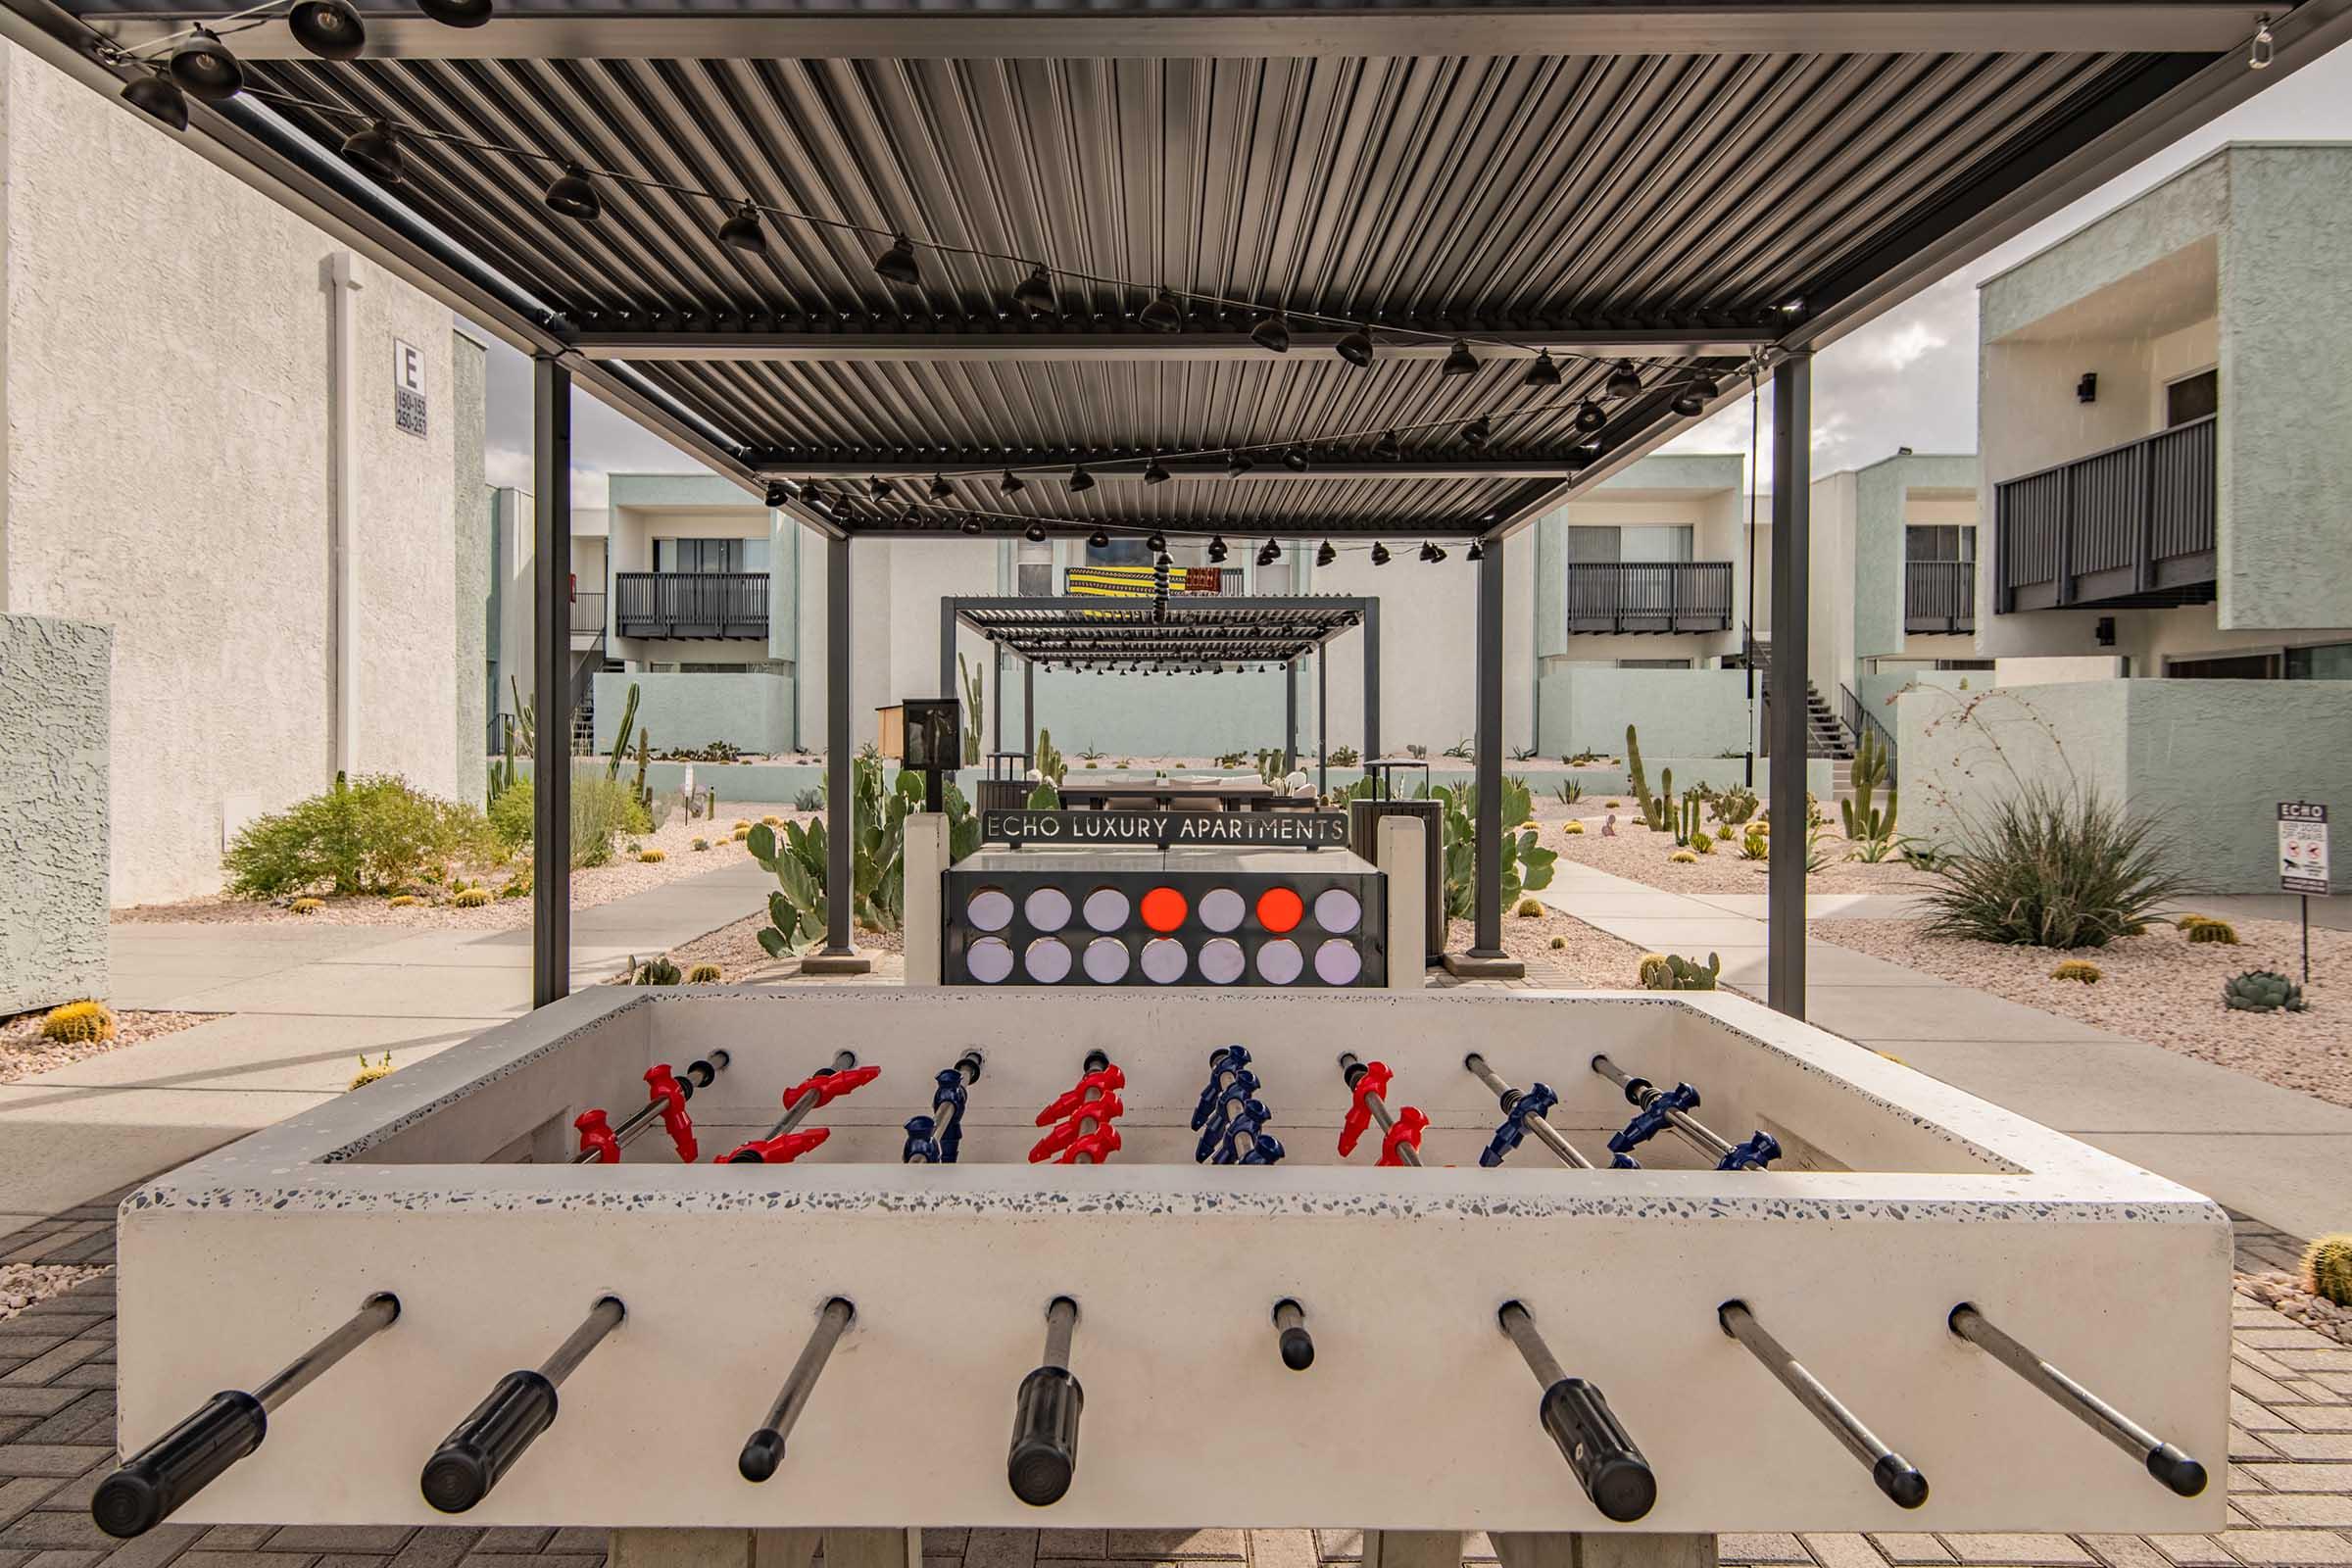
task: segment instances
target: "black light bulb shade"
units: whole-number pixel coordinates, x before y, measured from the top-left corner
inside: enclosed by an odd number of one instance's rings
[[[919,285],[921,280],[918,261],[910,241],[904,235],[898,235],[887,248],[873,259],[873,270],[888,281],[910,287]]]
[[[1033,543],[1044,543],[1048,536],[1048,531],[1043,524],[1033,522],[1024,529],[1024,538]]]
[[[764,501],[766,507],[772,510],[784,508],[790,498],[790,491],[782,481],[770,481],[765,488]],[[808,498],[813,502],[814,496]]]
[[[1238,477],[1251,470],[1255,465],[1251,459],[1241,453],[1237,452],[1229,454],[1226,466],[1227,476]]]
[[[429,19],[446,25],[461,27],[473,27],[485,24],[492,18],[495,0],[416,0],[418,10]]]
[[[1147,538],[1147,548],[1154,554],[1163,554],[1167,548],[1166,540],[1161,533],[1154,531]]]
[[[1401,457],[1400,443],[1396,432],[1392,430],[1386,432],[1377,440],[1373,449],[1374,456],[1385,461],[1396,461]]]
[[[1605,385],[1606,395],[1614,399],[1628,399],[1640,396],[1643,389],[1638,370],[1631,360],[1621,361],[1611,373]]]
[[[185,130],[188,123],[188,112],[185,94],[167,74],[138,76],[126,84],[121,94],[123,100],[174,130]]]
[[[1335,351],[1343,361],[1358,368],[1368,368],[1373,363],[1375,350],[1373,341],[1368,331],[1358,328],[1344,334],[1335,345]]]
[[[1163,550],[1156,556],[1155,564],[1158,568],[1170,568],[1173,564],[1169,555]]]
[[[1691,388],[1685,388],[1678,391],[1670,402],[1671,413],[1683,417],[1696,416],[1704,412],[1705,400],[1699,392]]]
[[[1384,543],[1375,542],[1370,555],[1371,564],[1375,566],[1387,565],[1392,558],[1391,554]]]
[[[887,498],[894,494],[895,486],[890,479],[878,476],[869,478],[869,495],[878,501]]]
[[[961,532],[970,536],[978,536],[983,530],[982,522],[977,517],[967,517],[961,522],[960,527]]]
[[[1106,549],[1110,543],[1106,530],[1099,527],[1090,534],[1088,541],[1089,547],[1096,550]]]
[[[1036,317],[1053,314],[1058,308],[1051,276],[1044,266],[1040,265],[1033,269],[1032,272],[1011,290],[1011,299],[1031,316]]]
[[[1440,563],[1446,559],[1448,553],[1444,548],[1433,544],[1428,547],[1428,559],[1434,563]]]
[[[244,86],[244,72],[234,56],[220,40],[209,30],[200,26],[171,54],[169,68],[172,78],[185,93],[210,103],[221,103],[235,96]]]
[[[1479,541],[1473,540],[1466,552],[1466,561],[1477,562],[1484,560],[1483,544]]]
[[[1333,544],[1327,539],[1321,543],[1315,558],[1315,564],[1319,566],[1329,566],[1337,561],[1337,551]]]
[[[1562,384],[1562,374],[1547,351],[1541,351],[1522,378],[1523,386],[1531,388],[1552,388]]]
[[[1282,461],[1285,467],[1293,472],[1301,473],[1308,471],[1311,466],[1309,458],[1303,449],[1294,447],[1285,450]]]
[[[345,138],[339,149],[341,156],[385,183],[399,184],[406,175],[405,152],[392,125],[387,122],[379,120],[368,123]]]
[[[1026,488],[1025,482],[1013,471],[1006,469],[1003,473],[999,483],[1000,492],[1008,496],[1017,494]]]
[[[1575,417],[1575,427],[1581,432],[1588,434],[1597,433],[1605,426],[1607,418],[1605,412],[1595,403],[1588,399],[1581,405]]]
[[[1270,559],[1279,559],[1282,554],[1277,540],[1270,537],[1263,546],[1261,554]]]
[[[947,501],[954,495],[954,485],[943,476],[935,474],[929,485],[929,494],[934,501]]]
[[[1166,333],[1180,332],[1184,324],[1184,315],[1180,305],[1171,291],[1161,288],[1138,316],[1140,323],[1151,330]]]
[[[1221,563],[1230,552],[1221,535],[1213,536],[1206,553],[1212,564]]]
[[[550,182],[543,194],[544,205],[563,216],[585,221],[599,219],[603,210],[601,199],[585,172],[578,165],[566,165],[563,172]]]
[[[1441,367],[1441,375],[1448,377],[1476,374],[1480,368],[1480,363],[1465,340],[1456,339],[1450,347]]]
[[[1435,548],[1433,543],[1425,541],[1418,553],[1418,559],[1424,562],[1436,561]]]
[[[297,0],[286,15],[290,33],[309,53],[331,60],[348,60],[358,57],[365,45],[365,26],[357,11],[345,0]]]
[[[1095,488],[1098,482],[1082,464],[1073,466],[1066,487],[1073,493],[1084,493]]]
[[[719,225],[716,237],[726,247],[753,255],[765,256],[768,251],[767,239],[758,209],[747,202]]]
[[[1167,482],[1171,476],[1166,468],[1153,457],[1143,471],[1143,479],[1148,484],[1155,485]]]
[[[1257,345],[1274,353],[1288,353],[1292,337],[1287,319],[1279,311],[1259,318],[1250,328],[1250,336]]]
[[[1474,449],[1484,448],[1492,438],[1492,424],[1487,416],[1481,416],[1462,427],[1460,433],[1464,443]]]

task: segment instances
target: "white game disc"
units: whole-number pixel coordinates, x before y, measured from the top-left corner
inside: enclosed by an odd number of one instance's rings
[[[1181,942],[1166,937],[1146,942],[1141,958],[1141,967],[1146,977],[1154,983],[1171,984],[1183,978],[1190,963],[1189,956]]]
[[[1260,946],[1255,962],[1260,977],[1275,985],[1287,985],[1298,980],[1303,970],[1304,959],[1297,944],[1287,939],[1277,939]]]
[[[1042,887],[1031,892],[1024,903],[1024,912],[1030,927],[1042,932],[1056,932],[1066,926],[1071,916],[1072,906],[1068,895],[1059,888]]]
[[[1213,984],[1233,984],[1242,978],[1246,965],[1244,951],[1239,943],[1228,937],[1211,938],[1203,944],[1200,956],[1199,966],[1202,979]]]
[[[1100,984],[1112,984],[1124,979],[1130,964],[1130,954],[1124,943],[1112,937],[1098,937],[1090,942],[1086,948],[1083,961],[1085,972],[1090,979]]]
[[[1361,956],[1352,944],[1343,940],[1334,939],[1323,942],[1316,950],[1314,963],[1316,974],[1326,984],[1338,986],[1352,984],[1360,975],[1363,967]]]
[[[1068,977],[1073,963],[1071,951],[1066,944],[1054,937],[1042,937],[1032,941],[1026,948],[1024,965],[1029,978],[1044,984],[1057,984]]]
[[[1102,887],[1087,895],[1083,907],[1084,920],[1091,929],[1101,932],[1113,932],[1123,927],[1129,918],[1130,903],[1126,895],[1114,888]]]
[[[1197,906],[1198,917],[1204,926],[1215,932],[1229,932],[1238,928],[1247,916],[1248,903],[1239,892],[1228,888],[1215,888],[1200,896]]]
[[[1003,930],[1012,919],[1013,906],[1010,896],[1001,889],[985,888],[973,895],[967,903],[966,917],[969,924],[979,930],[993,932]]]
[[[1325,890],[1316,897],[1313,905],[1315,921],[1324,930],[1339,934],[1350,933],[1356,929],[1361,917],[1361,905],[1355,895],[1346,889],[1336,887]]]
[[[1008,945],[1001,939],[987,936],[972,943],[966,954],[966,965],[973,978],[985,984],[999,984],[1010,976],[1013,966],[1013,955]]]

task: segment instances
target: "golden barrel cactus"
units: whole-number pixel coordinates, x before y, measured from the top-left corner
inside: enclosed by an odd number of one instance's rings
[[[62,1043],[103,1042],[113,1040],[118,1033],[118,1023],[115,1015],[107,1005],[95,1000],[80,1000],[62,1004],[52,1009],[44,1016],[41,1032],[44,1039]]]

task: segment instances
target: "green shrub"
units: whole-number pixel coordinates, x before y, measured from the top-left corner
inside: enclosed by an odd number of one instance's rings
[[[1344,744],[1332,749],[1329,755],[1330,765],[1343,768],[1356,766],[1360,759],[1357,750],[1349,745]]]
[[[458,852],[496,855],[497,849],[478,810],[426,795],[392,775],[366,775],[352,781],[339,776],[333,788],[277,812],[258,818],[239,831],[222,860],[231,894],[264,900],[322,887],[344,896],[397,887],[416,880],[424,867]]]
[[[612,858],[613,837],[625,833],[650,833],[653,829],[651,818],[629,785],[590,769],[574,771],[571,782],[570,820],[570,865],[575,869],[605,864]],[[527,848],[531,841],[534,801],[531,778],[524,777],[497,797],[490,806],[489,826],[501,843],[517,850]]]
[[[2027,785],[1983,818],[1963,817],[1947,859],[1936,866],[1927,897],[1933,933],[2013,945],[2033,945],[2064,950],[2104,947],[2178,899],[2185,884],[2170,869],[2168,847],[2147,818],[2134,817],[2094,791],[2066,791],[2037,783]]]

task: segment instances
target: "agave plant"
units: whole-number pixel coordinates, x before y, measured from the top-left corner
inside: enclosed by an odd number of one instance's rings
[[[1992,942],[2063,949],[2099,948],[2156,918],[2158,909],[2178,903],[2187,884],[2172,869],[2169,846],[2149,819],[2131,814],[2092,789],[2060,789],[2037,781],[2023,787],[1984,816],[1964,818],[1927,892],[1932,932]]]

